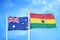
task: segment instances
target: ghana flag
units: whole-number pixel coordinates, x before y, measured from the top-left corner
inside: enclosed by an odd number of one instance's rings
[[[35,13],[30,13],[30,27],[33,28],[55,28],[56,27],[56,23],[55,18],[53,14],[35,14],[37,13],[33,14]]]

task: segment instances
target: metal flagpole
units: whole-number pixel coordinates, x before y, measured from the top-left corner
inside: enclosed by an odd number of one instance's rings
[[[8,40],[8,12],[6,12],[6,40]]]
[[[30,40],[30,8],[28,8],[28,40]]]

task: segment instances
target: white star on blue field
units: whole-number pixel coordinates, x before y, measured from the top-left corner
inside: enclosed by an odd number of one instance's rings
[[[40,28],[36,29],[35,27],[35,29],[31,29],[30,32],[30,40],[60,40],[60,0],[0,0],[0,40],[6,40],[6,12],[8,12],[8,16],[14,16],[18,17],[16,16],[20,17],[24,16],[28,17],[28,13],[29,14],[27,10],[29,8],[30,8],[30,12],[33,13],[41,13],[39,14],[45,13],[43,14],[48,13],[53,13],[55,17],[56,21],[56,24],[57,28],[49,28],[51,29],[47,28]],[[18,30],[16,31],[9,31],[8,34],[8,40],[28,40],[28,31],[24,31]]]

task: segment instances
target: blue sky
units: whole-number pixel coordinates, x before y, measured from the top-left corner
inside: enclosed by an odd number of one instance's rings
[[[28,16],[29,13],[28,13],[28,10],[27,9],[30,8],[30,11],[31,13],[39,13],[39,14],[51,13],[54,14],[55,18],[56,18],[56,25],[57,25],[57,28],[52,28],[52,29],[44,29],[44,28],[39,28],[39,29],[31,29],[31,31],[30,31],[30,37],[32,37],[30,38],[31,40],[37,40],[38,39],[38,40],[60,40],[59,36],[60,37],[59,33],[60,34],[60,0],[0,0],[0,40],[5,40],[6,39],[6,35],[5,34],[6,34],[6,31],[5,30],[6,30],[6,12],[8,12],[8,14],[9,16],[19,16],[20,18],[21,16]],[[8,37],[9,37],[9,40],[27,40],[28,37],[28,34],[27,34],[28,32],[27,31],[12,31],[12,32],[8,32],[9,34],[8,34],[9,36]],[[11,35],[13,35],[12,37]],[[12,33],[10,34],[10,33]],[[15,32],[16,32],[16,33]],[[14,33],[15,33],[15,34]],[[20,33],[20,34],[19,34]]]

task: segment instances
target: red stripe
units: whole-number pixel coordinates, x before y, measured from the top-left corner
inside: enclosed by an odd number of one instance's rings
[[[54,18],[53,14],[36,14],[30,13],[30,17],[32,18],[36,18],[47,19],[54,19]]]

